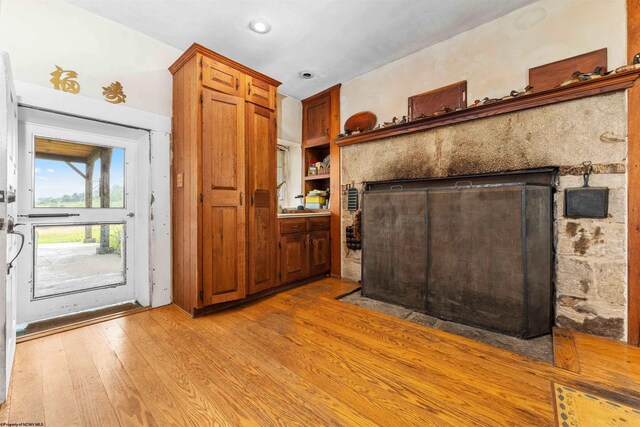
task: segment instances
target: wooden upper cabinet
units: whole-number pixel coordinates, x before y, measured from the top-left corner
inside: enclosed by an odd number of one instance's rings
[[[329,94],[327,94],[307,103],[303,104],[303,125],[304,133],[303,138],[306,144],[311,145],[323,142],[328,142],[330,138],[330,129],[331,99]]]
[[[246,100],[254,104],[268,108],[275,111],[276,105],[276,88],[263,80],[247,75],[246,78]]]
[[[202,208],[203,274],[203,304],[207,305],[239,299],[246,296],[246,245],[245,164],[245,99],[204,89],[202,109],[202,185],[203,189]]]
[[[248,289],[250,294],[270,288],[277,285],[277,248],[278,236],[277,232],[276,181],[276,149],[277,151],[275,112],[269,109],[246,103],[246,127],[248,162],[252,167],[247,170],[248,197],[249,283]]]
[[[202,85],[212,89],[227,94],[235,96],[242,96],[245,85],[245,76],[242,72],[235,69],[214,59],[205,56],[201,56],[202,74]]]

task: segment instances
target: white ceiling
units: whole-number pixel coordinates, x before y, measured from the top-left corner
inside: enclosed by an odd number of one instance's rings
[[[302,99],[340,82],[344,82],[383,65],[488,22],[534,1],[528,0],[254,0],[67,0],[89,11],[139,31],[167,44],[183,50],[195,41],[219,53],[281,81],[280,92]],[[264,36],[248,30],[249,21],[260,17],[272,25],[272,31]],[[303,70],[310,70],[316,74],[315,78],[308,80],[301,79],[297,74]]]

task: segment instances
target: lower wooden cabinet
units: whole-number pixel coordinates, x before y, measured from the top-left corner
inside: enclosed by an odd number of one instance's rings
[[[309,234],[309,274],[312,276],[324,273],[330,270],[330,257],[331,253],[330,246],[330,230],[324,231],[311,231]]]
[[[330,272],[330,217],[314,217],[312,218],[294,218],[280,219],[280,283],[285,284]]]
[[[308,233],[296,233],[282,236],[280,240],[281,283],[288,283],[302,279],[308,276],[309,255],[308,254]]]

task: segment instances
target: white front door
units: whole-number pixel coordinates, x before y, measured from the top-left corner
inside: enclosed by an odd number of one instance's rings
[[[11,231],[11,222],[17,215],[15,199],[15,193],[17,185],[17,170],[18,112],[17,99],[12,80],[9,59],[6,53],[0,52],[0,324],[4,333],[0,338],[0,393],[0,404],[6,401],[16,342],[16,291],[17,281],[15,268],[8,269],[8,264],[17,256],[20,245],[19,235],[6,233]]]
[[[19,266],[18,319],[19,324],[136,300],[136,224],[135,217],[136,195],[136,140],[115,136],[109,130],[98,133],[80,131],[83,119],[64,118],[65,127],[20,121],[20,172],[18,200],[19,222],[25,224],[26,243],[23,259]],[[138,254],[139,259],[148,254]],[[121,134],[127,135],[126,128]]]

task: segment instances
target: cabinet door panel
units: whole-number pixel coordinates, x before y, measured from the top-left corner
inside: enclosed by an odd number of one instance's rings
[[[329,140],[330,112],[330,97],[328,94],[315,100],[303,105],[303,128],[305,131],[303,138],[307,144],[313,144]]]
[[[308,246],[308,233],[286,235],[281,237],[281,283],[284,284],[308,277],[308,261],[309,257]]]
[[[202,57],[202,81],[204,86],[220,92],[235,96],[242,96],[244,85],[244,74],[226,65],[207,57]]]
[[[204,89],[203,94],[202,144],[203,222],[203,303],[207,305],[244,298],[246,294],[246,211],[244,203],[245,193],[245,105],[244,99]]]
[[[330,231],[311,231],[309,240],[310,252],[309,258],[310,266],[310,275],[316,275],[328,272],[330,269],[330,259],[331,255],[330,240]]]
[[[247,103],[247,141],[248,163],[247,171],[249,198],[248,218],[249,226],[249,293],[253,293],[273,287],[277,284],[277,231],[276,192],[276,130],[275,113],[268,109]]]
[[[246,100],[254,104],[275,110],[276,94],[276,88],[265,82],[251,76],[246,76]]]

